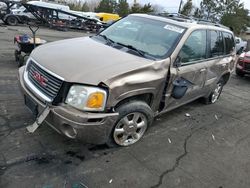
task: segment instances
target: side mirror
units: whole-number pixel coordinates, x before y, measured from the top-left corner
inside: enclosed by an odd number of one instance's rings
[[[173,66],[177,68],[181,66],[181,58],[182,57],[178,56],[177,57],[173,65],[175,65]]]

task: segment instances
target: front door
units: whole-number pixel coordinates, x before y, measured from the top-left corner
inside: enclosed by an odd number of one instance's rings
[[[192,32],[184,44],[180,51],[178,56],[181,62],[181,66],[177,68],[172,67],[172,70],[177,72],[176,77],[171,81],[178,80],[183,80],[189,83],[188,88],[184,96],[179,99],[176,99],[172,97],[166,98],[165,105],[166,109],[171,109],[193,100],[201,96],[202,96],[207,72],[206,62],[207,54],[207,34],[206,30],[197,30]],[[173,88],[170,87],[168,92],[172,92]]]

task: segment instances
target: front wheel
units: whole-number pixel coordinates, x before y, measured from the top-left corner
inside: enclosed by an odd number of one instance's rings
[[[6,22],[8,25],[15,26],[18,24],[18,19],[14,16],[8,16],[6,20]]]
[[[213,104],[218,101],[219,98],[223,89],[224,84],[223,80],[220,80],[216,85],[215,89],[213,90],[209,96],[210,97],[205,98],[205,104]]]
[[[153,120],[153,113],[150,107],[144,102],[139,101],[135,101],[133,102],[129,102],[124,104],[117,108],[117,110],[119,113],[118,121],[116,123],[110,136],[109,140],[107,144],[112,147],[117,146],[128,146],[133,144],[137,142],[142,138],[148,127],[152,122]]]

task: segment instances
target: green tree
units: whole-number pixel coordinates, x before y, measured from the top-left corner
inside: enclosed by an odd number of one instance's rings
[[[134,3],[132,7],[131,8],[130,14],[131,13],[150,13],[154,12],[154,10],[151,4],[150,3],[146,4],[143,6],[139,5],[141,4],[135,3]]]
[[[119,0],[117,6],[117,12],[121,17],[125,16],[129,14],[129,5],[127,1],[128,0]]]
[[[195,8],[195,10],[193,16],[196,18],[202,19],[204,16],[200,8]]]
[[[229,14],[235,13],[235,10],[238,10],[244,8],[244,4],[239,1],[241,0],[221,0],[217,3],[221,4],[218,6],[220,6],[222,11],[221,12],[223,16],[224,13]]]
[[[217,16],[220,12],[220,7],[221,7],[218,3],[218,1],[221,1],[219,0],[202,0],[200,4],[200,11],[203,19],[214,21],[218,21],[218,16]]]
[[[196,17],[216,22],[220,22],[220,23],[233,29],[236,34],[239,34],[246,29],[247,28],[245,27],[250,25],[250,18],[248,14],[248,10],[244,9],[244,4],[239,1],[241,0],[212,0],[214,1],[208,0],[202,0],[200,4],[200,7],[196,8],[194,12],[194,17]]]
[[[196,8],[194,12],[194,16],[200,18],[216,22],[220,21],[220,20],[224,14],[230,14],[235,13],[235,10],[240,9],[244,7],[244,4],[239,2],[241,1],[239,0],[202,0],[200,4],[200,7]]]
[[[138,3],[134,3],[131,8],[130,13],[141,13],[141,8],[142,8],[140,4]]]
[[[147,4],[145,4],[141,9],[141,13],[150,13],[154,12],[154,10],[151,4],[149,3]]]
[[[246,26],[249,26],[250,22],[250,17],[248,15],[248,10],[243,8],[238,8],[240,9],[236,9],[231,12],[231,10],[229,13],[227,12],[223,15],[221,19],[221,23],[226,26],[233,28],[234,33],[239,34],[243,31],[247,30],[246,29]]]
[[[117,0],[101,0],[98,6],[96,7],[95,12],[99,12],[114,13],[116,9],[117,4],[116,1]]]
[[[182,8],[180,13],[184,15],[189,16],[191,13],[193,9],[193,7],[192,0],[188,0],[184,5]]]

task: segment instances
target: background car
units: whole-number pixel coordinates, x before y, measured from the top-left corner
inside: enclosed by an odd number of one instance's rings
[[[241,55],[240,55],[236,65],[236,74],[239,76],[244,76],[246,74],[250,74],[250,51],[246,52],[241,53]]]
[[[235,37],[236,46],[236,50],[237,54],[240,54],[246,49],[247,45],[247,41],[242,40],[240,37]]]

